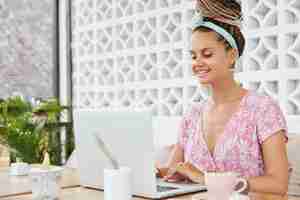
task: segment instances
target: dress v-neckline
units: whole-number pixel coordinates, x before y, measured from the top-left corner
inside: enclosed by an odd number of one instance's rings
[[[222,143],[223,139],[228,132],[229,127],[230,127],[233,122],[234,119],[239,116],[239,115],[242,111],[247,97],[248,96],[250,95],[250,91],[247,91],[242,98],[240,102],[236,111],[232,113],[228,120],[225,124],[221,135],[216,139],[214,147],[211,152],[209,149],[208,144],[204,137],[202,129],[203,117],[203,112],[205,104],[209,103],[208,102],[208,100],[205,101],[201,107],[200,112],[200,116],[198,117],[196,130],[197,135],[196,139],[197,143],[204,145],[206,150],[210,156],[210,157],[214,162],[218,148]],[[200,126],[201,124],[201,128]]]

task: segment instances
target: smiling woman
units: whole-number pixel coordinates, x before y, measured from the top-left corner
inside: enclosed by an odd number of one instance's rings
[[[240,30],[241,6],[234,0],[227,1],[223,0],[197,0],[197,13],[192,21],[193,26],[192,43],[192,71],[202,85],[210,86],[212,94],[207,100],[193,106],[183,117],[179,132],[178,142],[171,155],[166,167],[159,170],[167,173],[164,178],[171,181],[177,181],[184,178],[196,182],[203,182],[205,172],[237,172],[248,181],[248,190],[255,192],[265,192],[283,194],[287,193],[288,177],[288,166],[286,150],[287,128],[284,116],[276,102],[268,96],[244,89],[234,81],[233,70],[238,57],[243,54],[245,40]]]

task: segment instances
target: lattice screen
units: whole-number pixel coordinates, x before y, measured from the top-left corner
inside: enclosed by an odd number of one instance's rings
[[[72,7],[73,94],[73,104],[76,109],[108,109],[118,107],[151,108],[156,117],[162,117],[166,120],[180,117],[189,103],[201,100],[206,97],[206,93],[199,89],[198,82],[191,75],[190,59],[189,55],[191,31],[190,23],[193,12],[193,0],[72,0]],[[300,132],[300,126],[297,127],[297,119],[300,123],[300,52],[300,0],[242,0],[245,21],[244,26],[244,32],[247,38],[247,48],[241,64],[238,68],[237,79],[247,87],[266,93],[278,100],[288,119],[290,130],[294,132]]]
[[[244,57],[242,71],[238,76],[247,87],[258,90],[271,96],[279,102],[287,118],[290,132],[300,133],[300,73],[300,0],[243,0],[243,7],[245,16],[244,31],[247,36],[247,50]]]

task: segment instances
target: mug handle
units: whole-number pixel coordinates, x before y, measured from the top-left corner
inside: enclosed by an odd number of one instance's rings
[[[242,178],[238,178],[236,182],[236,186],[237,185],[240,183],[244,184],[243,185],[240,189],[236,190],[235,191],[235,192],[240,193],[241,193],[247,189],[248,185],[248,183],[246,179]]]

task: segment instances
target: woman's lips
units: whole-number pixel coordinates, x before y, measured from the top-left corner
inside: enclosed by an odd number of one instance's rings
[[[209,73],[211,70],[200,70],[195,73],[195,74],[198,78],[202,78],[202,79],[207,77]]]

